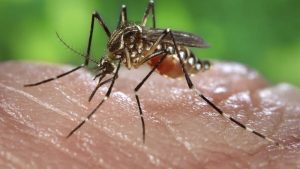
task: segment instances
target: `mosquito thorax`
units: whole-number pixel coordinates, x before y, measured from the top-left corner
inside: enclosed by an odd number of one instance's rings
[[[129,48],[134,45],[141,39],[142,33],[142,29],[139,25],[133,24],[127,24],[121,26],[112,33],[110,38],[107,44],[107,49],[108,47],[109,52],[117,54],[119,53],[123,53],[125,48]]]

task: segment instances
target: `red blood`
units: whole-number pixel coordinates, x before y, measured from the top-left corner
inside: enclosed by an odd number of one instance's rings
[[[172,55],[167,55],[163,62],[159,65],[157,69],[156,69],[159,74],[164,75],[171,78],[177,78],[182,76],[183,74],[181,66],[179,60]],[[148,64],[152,67],[154,67],[156,63],[160,60],[162,56],[158,56],[148,61]]]

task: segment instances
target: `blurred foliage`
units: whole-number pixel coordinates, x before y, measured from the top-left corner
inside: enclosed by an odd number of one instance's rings
[[[156,14],[158,27],[165,28],[169,27],[180,31],[192,32],[205,38],[212,47],[208,49],[193,49],[199,57],[206,58],[235,61],[244,63],[256,69],[267,77],[272,82],[286,81],[299,86],[300,80],[298,76],[300,72],[300,0],[254,0],[250,1],[230,0],[192,0],[188,1],[178,0],[169,1],[165,0],[156,0]],[[0,31],[1,36],[0,43],[0,60],[36,60],[46,62],[56,62],[76,64],[82,63],[83,59],[66,49],[59,41],[55,34],[56,30],[66,42],[76,49],[84,53],[86,47],[92,11],[98,10],[111,30],[115,28],[118,18],[121,4],[127,4],[129,20],[137,21],[141,20],[148,1],[124,0],[114,0],[108,1],[100,0],[0,0],[0,20],[1,24]],[[96,25],[93,47],[93,56],[100,57],[105,53],[106,42],[107,38],[101,29]]]

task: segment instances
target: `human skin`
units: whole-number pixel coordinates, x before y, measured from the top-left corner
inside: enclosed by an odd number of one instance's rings
[[[67,134],[88,115],[102,99],[108,87],[104,86],[99,90],[91,102],[87,100],[96,84],[91,73],[85,70],[80,70],[60,79],[34,87],[23,87],[24,84],[37,82],[69,70],[70,66],[39,64],[20,62],[5,62],[0,64],[0,168],[40,169],[45,168],[95,168],[99,169],[124,168],[183,168],[187,169],[242,168],[300,168],[300,90],[288,84],[279,84],[272,87],[256,72],[242,65],[235,63],[214,63],[211,70],[197,74],[192,79],[196,87],[206,96],[220,108],[246,125],[271,138],[283,145],[283,149],[241,128],[222,117],[188,88],[184,79],[180,80],[166,78],[155,73],[147,80],[138,93],[140,97],[146,125],[146,139],[143,145],[141,122],[133,90],[150,69],[144,68],[129,71],[122,68],[114,87],[111,96],[100,108],[92,118],[70,137],[66,138]]]

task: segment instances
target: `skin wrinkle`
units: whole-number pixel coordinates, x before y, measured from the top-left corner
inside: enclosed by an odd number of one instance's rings
[[[182,144],[186,149],[187,151],[188,149],[183,142],[178,139],[176,139],[176,140]],[[232,124],[228,123],[227,122],[225,128],[229,128],[232,127]],[[192,155],[196,158],[194,159],[199,159],[195,156],[194,152],[193,154],[191,150],[190,153],[192,153]],[[175,129],[171,130],[173,129],[169,130],[174,132],[173,133],[174,133],[175,130],[177,129]],[[171,135],[175,138],[177,137],[174,135],[174,134]],[[222,131],[220,132],[225,132],[226,129],[225,129]],[[169,128],[171,128],[173,127],[169,127],[171,126],[169,125],[168,124]],[[216,112],[215,114],[218,116],[219,116]],[[220,153],[222,152],[217,152]],[[207,104],[206,106],[208,106]],[[225,120],[224,118],[223,120]]]
[[[162,122],[163,120],[160,120],[165,118],[161,117],[160,118],[156,118],[156,119],[161,122],[163,123],[160,124],[163,124],[165,129],[167,129],[168,132],[169,130],[170,135],[179,143],[183,146],[181,147],[185,147],[183,148],[186,149],[189,154],[191,154],[194,159],[198,159],[197,158],[194,153],[187,148],[183,142],[178,139],[177,138],[174,133],[176,132],[173,132],[177,130],[176,129],[171,127],[171,125],[165,121],[165,122]],[[144,113],[146,114],[147,112],[144,108]],[[155,118],[157,115],[153,114]]]
[[[261,111],[254,110],[253,113],[249,113],[245,116],[246,120],[241,120],[243,123],[244,124],[249,127],[265,135],[273,136],[276,137],[276,135],[275,135],[278,128],[276,127],[281,124],[279,123],[282,122],[282,119],[278,118],[274,118],[276,119],[276,122],[272,123],[272,126],[268,126],[267,129],[262,129],[264,128],[259,129],[258,127],[252,126],[251,125],[251,123],[248,122],[251,121],[251,122],[255,121],[255,115],[258,111],[259,112]],[[250,93],[249,97],[251,101],[249,101],[251,102],[246,104],[247,106],[251,107],[254,106],[249,104],[251,103],[255,103],[255,99],[252,97],[255,95],[251,94]],[[248,153],[254,155],[258,152],[257,151],[260,151],[259,147],[257,150],[252,153]],[[281,115],[282,117],[282,113],[278,113],[280,117]],[[241,108],[244,110],[245,110],[245,108]],[[238,95],[239,93],[235,94]],[[239,131],[242,132],[244,131]],[[260,105],[259,103],[258,105]],[[253,118],[254,120],[252,120]],[[253,122],[252,124],[253,125]]]
[[[247,132],[247,133],[242,129],[235,125],[231,123],[228,123],[228,120],[224,119],[221,120],[225,122],[223,125],[224,130],[221,130],[220,133],[224,133],[224,135],[229,132],[234,128],[237,130],[234,134],[234,139],[229,140],[226,138],[224,138],[225,143],[227,143],[223,145],[237,150],[249,155],[256,154],[254,153],[260,149],[261,148],[256,146],[255,149],[252,149],[251,152],[246,152],[250,150],[245,149],[237,148],[235,148],[236,146],[234,143],[234,141],[236,141],[240,139],[241,135],[252,135],[252,133]],[[247,118],[242,120],[238,119],[244,123],[242,124],[247,124],[249,119],[248,117],[244,117]],[[241,147],[244,143],[241,143],[237,146]],[[219,142],[216,144],[220,144]],[[233,117],[235,117],[234,115]],[[233,146],[232,144],[233,142]]]
[[[167,123],[165,119],[165,122],[162,122],[163,121],[159,119],[163,118],[161,117],[159,118],[155,118],[160,121],[161,121],[164,126],[164,128],[168,129],[167,130],[174,139],[176,141],[181,144],[184,149],[196,160],[198,160],[196,156],[193,152],[188,149],[184,143],[184,140],[180,141],[181,140],[177,138],[174,133],[175,133],[176,129],[171,127],[171,124]],[[154,116],[155,117],[156,117],[155,113]],[[145,111],[144,111],[145,113],[147,112]]]
[[[21,160],[20,160],[15,156],[11,153],[10,152],[0,151],[0,158],[1,156],[3,157],[7,160],[12,162],[13,163],[17,164],[20,168],[26,164],[25,162],[21,162]],[[0,145],[0,150],[4,150],[5,147]],[[1,165],[1,161],[0,163]]]
[[[209,159],[211,160],[206,160],[204,164],[202,164],[201,168],[207,168],[205,167],[212,165],[210,164],[216,165],[217,162],[217,166],[220,165],[222,165],[223,168],[225,166],[219,163],[221,161],[235,162],[237,158],[232,156],[228,153],[223,152],[219,151],[214,151],[210,149],[202,148],[211,154],[208,155],[214,157]],[[214,167],[215,168],[220,168],[220,166],[218,167]],[[210,168],[212,167],[207,167]],[[227,163],[226,165],[228,165]],[[232,168],[231,166],[230,168]],[[242,168],[244,168],[243,166]]]
[[[184,146],[185,151],[186,149],[188,153],[192,155],[192,156],[195,160],[199,160],[198,159],[194,153],[187,148],[183,141],[185,140],[179,141],[181,140],[177,138],[174,133],[176,132],[173,132],[177,129],[173,129],[169,124],[165,123],[163,123],[165,127],[168,131],[171,131],[170,134],[176,141],[182,145],[183,148]]]
[[[81,104],[79,100],[75,99],[67,94],[67,93],[64,92],[63,89],[62,89],[59,87],[57,87],[58,91],[60,91],[66,98],[67,99],[72,102],[85,109],[86,110],[88,110],[88,107],[82,104]]]
[[[21,126],[16,128],[16,126],[11,125],[11,127],[14,127],[22,133],[30,135],[34,137],[35,136],[37,135],[33,133],[26,130],[21,130],[25,127],[23,126]],[[69,152],[68,148],[67,150],[61,148],[60,145],[61,144],[56,143],[58,144],[54,144],[55,146],[55,148],[63,153],[67,153]],[[43,137],[39,137],[39,139],[41,139],[45,141],[47,144],[48,142],[48,138]],[[29,125],[25,126],[28,127],[32,129],[36,129],[36,127],[34,126],[27,126]],[[25,163],[25,162],[19,165],[21,169],[21,166],[26,166],[25,164],[27,164],[27,162]],[[70,152],[68,155],[72,156],[72,155]],[[82,161],[82,165],[83,164],[86,162]],[[31,168],[33,167],[29,167],[27,168]],[[32,168],[36,168],[38,167],[34,167]],[[43,143],[44,145],[44,142],[40,142]],[[46,130],[42,131],[45,132],[45,131]],[[75,157],[74,155],[73,157]]]
[[[173,133],[174,132],[169,132],[172,137],[176,139],[173,139],[177,142],[181,144],[181,148],[182,147],[186,150],[188,150],[184,152],[186,152],[190,154],[191,154],[191,156],[195,159],[197,159],[192,152],[187,149],[182,142],[178,141]],[[160,157],[160,160],[163,161],[163,160],[168,161],[168,163],[172,164],[172,163],[171,161],[166,159],[162,156],[158,154],[155,153],[156,158],[157,157]],[[167,126],[170,126],[166,123],[159,123],[163,125],[166,130],[167,128],[167,131],[173,131]],[[158,119],[159,121],[163,121],[159,119],[159,118],[155,118]],[[172,166],[176,168],[176,166],[174,165]]]
[[[123,141],[130,142],[130,140],[125,141],[127,140],[125,140],[121,140]],[[139,147],[133,147],[131,148],[135,148],[135,149]],[[114,139],[118,139],[116,138],[111,138]],[[121,137],[120,137],[121,139],[123,138]],[[101,94],[100,93],[100,95],[101,95]],[[125,155],[126,155],[126,154],[125,153]]]
[[[248,127],[253,128],[253,127],[248,125],[249,120],[252,119],[249,117],[254,116],[250,114],[244,115],[244,112],[241,119],[239,116],[240,109],[245,110],[245,108],[244,104],[237,107],[235,107],[236,105],[236,103],[229,103],[231,105],[233,105],[233,109],[230,111],[230,115],[234,118],[238,120],[244,124]],[[220,102],[220,105],[223,107],[228,107],[228,103],[228,101],[232,101],[235,102],[235,100],[239,101],[240,102],[245,102],[245,100],[241,100],[240,98],[240,94],[247,92],[248,95],[248,91],[242,91],[238,93],[234,93],[234,94],[229,96],[224,100]],[[225,126],[224,132],[229,131],[234,127],[238,128],[237,126],[231,123],[226,123]],[[238,132],[243,134],[244,130],[239,128],[239,130]],[[247,107],[250,106],[251,108],[251,105],[248,105],[252,103],[252,101],[251,100],[249,104],[249,102],[246,103]],[[224,119],[224,121],[229,121],[225,119]],[[252,133],[247,133],[250,134]],[[233,100],[232,99],[233,97]]]
[[[181,144],[185,145],[184,144],[184,143],[181,142]],[[175,140],[180,141],[178,139]],[[175,138],[174,134],[173,135]],[[226,124],[228,124],[227,122]]]
[[[274,123],[272,123],[271,129],[267,129],[269,130],[264,132],[266,132],[270,135],[272,135],[276,136],[276,131],[279,131],[279,129],[281,125],[283,122],[283,114],[282,112],[283,108],[279,107],[278,109],[276,106],[276,113],[277,111],[282,113],[277,113],[279,117],[277,119],[276,117],[276,122]],[[272,111],[275,112],[274,108]],[[273,117],[274,116],[273,114],[275,113],[272,113]],[[264,109],[263,107],[262,112]],[[261,100],[259,101],[261,102]],[[263,104],[259,104],[261,105]]]
[[[254,106],[258,105],[258,108],[254,111],[252,112],[254,113],[247,116],[253,116],[255,120],[255,115],[263,111],[264,111],[265,108],[260,105],[262,105],[261,103],[261,99],[259,97],[258,93],[254,93],[251,95],[252,101]],[[276,127],[273,127],[278,123],[282,122],[279,118],[275,124],[273,122],[271,128],[273,129],[269,129],[267,130],[262,128],[260,131],[260,132],[264,132],[266,134],[272,135],[275,134],[271,131],[278,131],[274,129],[276,129]],[[273,115],[274,116],[272,113],[271,115],[267,115],[270,117]],[[282,115],[282,113],[279,113],[279,115]]]
[[[106,136],[110,137],[113,141],[114,142],[120,141],[117,139],[119,138],[109,136],[109,135]],[[118,154],[121,155],[120,153],[121,153],[126,156],[131,155],[127,153],[127,154],[123,152],[121,152]],[[104,161],[104,159],[101,163],[97,163],[102,165],[105,166],[105,165],[104,163],[103,165]],[[97,158],[93,156],[92,156],[95,160]],[[92,155],[96,155],[98,154],[94,154]],[[83,138],[78,138],[81,139]],[[114,148],[113,146],[112,149]],[[138,147],[133,147],[136,148]],[[123,139],[122,141],[124,141]],[[111,167],[107,167],[109,168]],[[108,166],[110,165],[107,165]]]
[[[272,129],[269,130],[272,132],[268,132],[271,134],[269,135],[275,135],[276,134],[275,131],[279,131],[280,128],[283,123],[283,113],[279,113],[279,115],[280,117],[276,119],[278,119],[276,123],[273,125]],[[281,112],[283,111],[278,110]],[[281,110],[283,110],[282,107]]]
[[[181,144],[181,148],[182,146],[186,151],[184,152],[188,152],[194,159],[197,159],[193,153],[187,149],[185,145],[177,139],[176,140],[176,136],[173,133],[175,132],[170,132],[171,131],[175,131],[171,129],[169,124],[167,123],[162,122],[162,120],[159,119],[161,118],[155,118],[159,121],[161,122],[163,123],[159,123],[163,125],[166,130],[167,128],[167,131],[169,131],[170,134],[168,135],[170,135],[174,138],[175,138],[174,140]],[[161,162],[163,160],[168,161],[170,161],[166,159],[158,154],[154,154],[157,156],[155,157],[160,157]],[[145,114],[148,112],[144,109]],[[172,166],[176,168],[176,166],[174,165]],[[154,114],[154,118],[156,117]],[[167,162],[170,163],[172,162]],[[147,120],[146,118],[145,120]]]
[[[0,86],[7,89],[8,90],[13,91],[11,92],[15,92],[35,102],[42,106],[51,110],[56,113],[57,113],[62,116],[64,117],[66,116],[62,114],[66,114],[62,112],[64,111],[62,111],[57,108],[55,108],[55,106],[47,104],[46,102],[42,102],[37,99],[33,96],[29,94],[24,92],[11,87],[5,85],[1,83],[0,82]],[[93,125],[92,126],[96,128],[101,129],[100,127],[95,124]],[[47,140],[46,138],[40,137],[40,139]],[[26,133],[31,135],[33,136],[35,135],[31,133]],[[80,120],[76,121],[79,122],[80,122]],[[84,163],[83,160],[82,163]],[[70,118],[65,118],[68,119]],[[33,129],[35,128],[34,126]],[[60,150],[62,149],[57,149]],[[71,155],[70,153],[69,155]]]
[[[227,154],[220,152],[215,152],[217,153],[213,152],[219,156],[221,155],[219,154],[224,154],[222,155],[226,158],[222,158],[221,162],[222,161],[225,161],[234,162],[234,164],[238,165],[235,163],[236,159],[238,158],[234,157],[233,157],[228,154]],[[206,163],[205,163],[200,167],[203,168],[207,169],[206,168],[208,169],[212,167],[211,166],[217,165],[214,163],[218,163],[220,161],[210,161]],[[237,168],[249,168],[249,165],[245,162],[243,162],[242,159],[240,163],[239,163],[237,164],[243,167],[234,167]],[[225,167],[221,165],[222,166],[214,167],[212,168],[218,168]],[[232,165],[228,164],[227,164],[224,166],[229,165],[230,165],[230,168],[233,169],[232,167],[233,167]]]
[[[23,160],[25,162],[19,163],[21,162],[18,162],[20,167],[18,168],[22,168],[23,165],[23,167],[25,166],[29,166],[24,168],[37,168],[39,167],[35,167],[29,164]],[[36,136],[32,133],[24,131],[19,127],[17,127],[18,130],[22,132],[20,133],[21,135],[28,134],[34,136]],[[47,141],[46,143],[48,142],[47,139],[43,138],[44,137],[39,137],[39,138]],[[10,126],[14,128],[16,128],[16,126],[12,125]],[[32,163],[34,165],[35,165],[33,161]],[[44,142],[40,142],[43,143],[44,145]],[[57,149],[60,150],[61,152],[61,149]],[[22,160],[17,160],[20,161]]]
[[[249,113],[246,115],[242,117],[246,118],[241,122],[245,122],[243,123],[247,125],[246,126],[251,128],[259,132],[264,134],[265,135],[273,136],[273,133],[269,134],[271,133],[267,131],[265,131],[254,126],[251,126],[251,123],[249,123],[249,121],[252,122],[255,121],[255,114],[256,110],[253,110],[253,113]],[[254,101],[250,91],[246,91],[249,93],[247,93],[249,97],[250,101],[246,103],[247,107],[253,107]],[[263,146],[262,144],[261,146],[259,146],[255,149],[250,152],[242,151],[244,152],[248,154],[248,155],[252,155],[252,156],[256,154],[257,152],[261,151],[260,147]],[[272,129],[267,129],[273,131],[273,127]],[[239,131],[242,132],[244,131]],[[248,133],[251,134],[253,133]]]
[[[172,131],[168,128],[171,126],[169,124],[159,123],[161,124],[165,127],[163,128],[169,129],[166,131]],[[150,113],[153,114],[154,117],[157,117],[158,114],[155,113],[155,111],[151,111]],[[149,106],[145,106],[146,109],[143,110],[145,110],[145,114],[147,114],[147,108],[148,108],[151,106],[147,105]],[[181,146],[182,144],[181,148],[182,147],[186,150],[188,150],[184,145],[182,142]],[[174,134],[171,134],[174,132],[169,132],[172,137],[175,138],[176,138]],[[187,152],[193,156],[195,155],[193,154],[191,154],[190,151],[185,151]],[[161,117],[155,119],[158,119],[159,121],[163,121],[159,119],[163,118]],[[178,140],[176,139],[174,140],[178,142]],[[148,87],[147,85],[145,88]],[[144,106],[142,107],[144,108]],[[146,121],[148,121],[147,119]],[[151,88],[150,89],[151,91]]]
[[[41,106],[47,108],[45,109],[49,109],[58,114],[67,119],[71,118],[72,117],[67,118],[64,116],[68,116],[69,115],[64,115],[65,113],[61,110],[52,105],[48,104],[45,102],[43,102],[33,96],[28,93],[26,93],[20,90],[18,90],[15,88],[7,86],[1,83],[0,82],[0,86],[7,89],[7,90],[20,94],[20,95],[25,97],[34,102],[35,102]],[[27,124],[27,127],[31,127],[33,129],[36,127],[34,126],[28,126]],[[30,135],[34,136],[33,134]],[[28,134],[30,134],[29,132]]]
[[[100,130],[106,131],[104,130],[102,130],[104,129],[100,127],[100,126],[93,122],[91,124],[91,121],[95,121],[96,120],[93,119],[89,120],[89,121],[87,125],[92,124],[92,126]],[[86,117],[83,115],[80,117],[74,117],[76,118],[76,122],[75,125],[80,122],[81,122],[81,119]],[[104,93],[100,94],[98,95],[104,95],[102,94]],[[128,142],[131,140],[127,140]],[[121,138],[122,140],[122,137],[118,137]],[[123,141],[125,141],[124,139]]]
[[[146,121],[148,130],[147,134],[148,136],[146,141],[147,145],[143,145],[139,142],[140,138],[140,122],[136,117],[132,117],[132,114],[137,114],[136,107],[135,103],[131,102],[127,110],[136,109],[127,116],[131,116],[129,120],[132,126],[134,126],[129,129],[134,129],[133,131],[122,133],[125,129],[118,127],[113,127],[120,122],[120,118],[124,117],[127,108],[121,106],[126,106],[125,101],[120,100],[121,105],[120,109],[108,109],[112,112],[117,111],[124,109],[125,111],[116,116],[112,114],[112,115],[107,117],[116,119],[118,117],[117,121],[109,125],[110,121],[107,121],[106,124],[100,125],[104,119],[98,119],[105,117],[110,114],[100,111],[96,113],[100,116],[93,117],[90,123],[86,125],[81,129],[76,134],[66,141],[62,138],[59,139],[58,144],[46,140],[54,136],[57,130],[65,131],[61,133],[66,133],[68,130],[76,125],[79,118],[75,118],[75,120],[71,121],[69,119],[69,124],[63,127],[63,129],[59,128],[53,128],[53,130],[48,130],[43,126],[41,132],[46,132],[45,135],[42,135],[43,141],[43,145],[50,146],[52,145],[59,146],[55,148],[61,151],[62,146],[70,150],[68,156],[71,155],[74,157],[69,159],[74,161],[73,166],[80,163],[79,167],[80,166],[84,166],[86,161],[90,157],[90,161],[86,167],[91,168],[100,168],[98,167],[106,168],[117,167],[114,165],[119,164],[111,162],[113,156],[102,156],[110,154],[102,152],[103,147],[108,147],[104,150],[109,150],[113,152],[119,152],[118,156],[114,159],[119,159],[119,162],[125,159],[125,163],[123,163],[122,167],[119,166],[118,168],[126,168],[127,164],[131,164],[136,163],[134,166],[139,168],[143,168],[147,166],[151,168],[157,167],[155,163],[150,162],[149,158],[146,154],[150,152],[151,155],[160,160],[159,167],[165,168],[169,167],[178,168],[186,168],[186,165],[191,166],[187,168],[195,168],[203,166],[204,162],[209,163],[209,168],[212,168],[217,165],[226,167],[230,166],[235,168],[244,167],[254,168],[260,164],[252,161],[256,160],[260,160],[260,162],[267,162],[268,166],[272,164],[276,166],[278,160],[285,158],[286,161],[281,161],[287,164],[289,158],[286,155],[287,151],[280,151],[273,147],[264,141],[250,134],[243,134],[245,131],[236,127],[231,127],[227,126],[230,123],[218,116],[212,116],[204,121],[213,124],[221,126],[215,129],[217,129],[225,125],[228,127],[228,131],[233,131],[233,136],[238,136],[243,135],[250,139],[251,137],[250,143],[259,143],[261,148],[259,148],[260,151],[254,155],[248,155],[245,150],[253,150],[256,146],[245,144],[250,147],[244,150],[238,148],[233,144],[229,146],[220,140],[214,143],[210,143],[206,146],[206,142],[202,139],[198,138],[204,135],[199,132],[199,136],[195,138],[190,138],[186,139],[192,144],[192,151],[187,151],[188,149],[184,145],[184,143],[179,143],[177,139],[165,140],[164,139],[169,139],[172,133],[172,139],[178,134],[184,138],[188,132],[183,132],[187,125],[183,124],[190,121],[183,122],[179,127],[173,124],[174,120],[178,122],[184,117],[188,119],[192,117],[193,119],[189,122],[191,123],[197,122],[197,120],[205,118],[205,115],[201,115],[202,111],[212,111],[208,105],[199,106],[201,107],[190,112],[196,112],[191,115],[189,111],[177,117],[170,116],[170,114],[166,113],[157,112],[162,108],[162,110],[172,107],[173,102],[166,106],[158,107],[156,111],[151,111],[151,106],[158,104],[155,102],[152,104],[153,99],[158,99],[156,98],[147,98],[145,94],[149,93],[148,89],[149,90],[155,90],[155,88],[149,88],[149,84],[143,87],[143,88],[147,89],[140,93],[146,99],[142,101],[143,109],[148,117]],[[107,102],[106,107],[103,107],[104,110],[114,105],[116,101],[119,105],[118,95],[113,95],[114,92],[120,92],[117,90],[124,91],[130,91],[123,94],[128,95],[131,91],[131,84],[126,88],[121,88],[128,84],[122,84],[122,79],[119,80],[120,85],[114,88],[112,94],[112,98]],[[86,153],[81,154],[88,157],[86,158],[79,158],[81,153],[85,151],[85,149],[78,151],[71,145],[76,142],[78,148],[81,147],[83,142],[86,142],[86,146],[92,150],[98,150],[91,154],[93,152]],[[146,82],[155,81],[158,85],[165,84],[170,84],[174,81],[168,82],[168,79],[164,79],[161,84],[160,82],[161,78],[159,76],[155,76],[150,80]],[[176,133],[175,132],[168,134],[166,133],[167,130],[160,131],[160,135],[156,135],[157,129],[170,127],[172,128],[174,126]],[[195,103],[185,102],[188,98],[184,99],[184,104],[179,106],[185,106],[184,111],[189,110],[188,106]],[[68,85],[68,87],[77,83],[76,72],[74,76],[71,75],[73,84]],[[3,84],[11,86],[9,80],[2,81],[3,75],[0,74],[0,79]],[[278,139],[277,135],[281,135],[268,126],[267,131],[275,132],[274,138]],[[194,133],[201,131],[206,128],[204,127],[207,125],[199,124],[200,130],[196,129]],[[60,83],[53,84],[56,86],[65,85],[66,80],[61,79]],[[155,148],[156,144],[161,144],[165,147],[161,147],[158,152]],[[66,93],[71,96],[77,92],[73,92],[77,88],[71,88],[71,92]],[[50,68],[48,68],[49,72],[42,76],[47,77],[53,73]],[[240,144],[241,140],[234,139],[233,142],[237,142],[239,146],[245,146],[244,144]],[[123,139],[126,137],[117,134],[118,130],[123,135],[128,135],[129,140]],[[169,158],[170,156],[178,159],[176,160],[184,160],[178,163]],[[19,76],[13,76],[17,79],[18,84],[25,83],[20,80]],[[282,115],[282,106],[281,109],[275,110],[276,114]],[[85,91],[89,91],[93,87],[87,87],[91,85],[85,81],[87,85]],[[210,158],[210,160],[203,161],[203,157],[207,154]],[[279,156],[275,159],[270,158],[270,153]],[[80,113],[79,117],[85,116],[88,112],[85,111]],[[260,117],[253,114],[251,114],[251,119],[255,122],[255,117]],[[85,94],[81,95],[83,101],[88,100]],[[188,93],[182,92],[184,98],[192,93],[186,92]],[[158,127],[156,123],[151,122],[156,119],[160,121]],[[109,127],[112,126],[112,132],[103,128],[105,127]],[[295,159],[298,157],[295,154],[287,154]],[[211,152],[218,150],[214,153],[203,152],[204,148]],[[98,97],[102,97],[103,91],[96,94]],[[223,136],[227,134],[222,131],[217,134]],[[190,157],[195,154],[198,155],[198,158],[194,159]],[[259,156],[266,157],[267,160],[258,159]],[[50,103],[56,108],[61,106],[57,105],[52,102]],[[218,102],[218,105],[223,109],[224,104]],[[211,97],[215,98],[221,95],[212,94]],[[259,129],[264,124],[260,124],[254,128]],[[178,158],[177,153],[182,152],[182,157]],[[89,108],[93,108],[94,102],[88,105]],[[172,122],[167,124],[160,119],[166,119],[166,121]],[[158,92],[168,92],[167,88],[164,87],[164,90]],[[35,93],[41,93],[43,90],[38,89]],[[141,79],[140,77],[134,77],[138,80],[132,80],[135,82]],[[65,90],[65,87],[59,87],[58,90]],[[60,91],[56,90],[49,89],[48,91],[55,92]],[[74,115],[69,112],[67,114],[73,118]],[[272,120],[275,117],[277,121],[278,116],[271,116]],[[204,143],[202,143],[205,147],[199,145],[199,141]],[[34,77],[31,79],[39,79],[42,77]],[[195,102],[199,102],[199,98],[192,101]],[[217,137],[213,136],[212,138],[216,138],[220,139],[223,137]],[[234,114],[229,110],[225,110],[231,114]],[[166,154],[163,152],[171,152],[171,154]],[[286,118],[290,117],[291,115],[287,114]],[[155,136],[163,136],[162,138],[158,138]],[[108,144],[106,143],[108,140],[112,141]],[[2,106],[0,104],[0,110],[2,110]],[[66,107],[60,111],[65,111]],[[103,157],[100,161],[98,157]],[[291,165],[295,164],[295,162],[291,162]],[[154,95],[157,93],[155,92],[150,95]],[[64,95],[62,94],[57,96],[60,97]],[[250,117],[247,113],[246,118]],[[216,100],[223,101],[220,98]],[[31,144],[26,143],[28,147]],[[300,152],[294,149],[294,152]],[[273,121],[271,126],[275,126],[274,125]],[[43,159],[43,156],[48,154],[48,153],[41,156]],[[34,91],[33,87],[30,91]],[[0,99],[2,94],[0,91]],[[210,95],[208,91],[206,95]],[[65,103],[71,104],[69,101]],[[163,134],[167,134],[166,136],[161,135]],[[159,116],[163,117],[165,118],[159,118]],[[195,126],[188,126],[190,128]],[[210,135],[209,140],[210,142],[211,140]],[[194,119],[192,116],[195,114]],[[206,73],[205,76],[209,76]],[[141,74],[136,76],[142,76]],[[178,99],[176,96],[174,99]],[[243,105],[242,108],[246,108]],[[171,111],[177,111],[175,109]],[[155,118],[153,120],[153,114]],[[297,118],[300,116],[294,116]],[[169,142],[169,145],[165,144]],[[39,98],[38,94],[36,97]],[[75,108],[80,106],[77,105]],[[21,132],[26,135],[26,131],[25,133]],[[272,105],[268,107],[273,107]],[[281,121],[284,123],[286,121]],[[35,69],[32,69],[33,72]],[[79,74],[82,76],[82,73]],[[87,78],[83,78],[87,80]],[[1,86],[0,89],[2,91]],[[46,99],[46,103],[48,103]],[[92,81],[91,79],[88,80]],[[136,129],[134,128],[139,127]],[[102,146],[100,145],[105,144]],[[1,161],[0,164],[1,167]]]
[[[41,106],[49,109],[64,117],[65,119],[66,117],[66,116],[70,118],[68,115],[68,114],[65,113],[61,110],[52,105],[41,101],[32,95],[29,95],[31,94],[25,92],[12,87],[7,86],[1,83],[0,82],[0,87],[4,88],[8,90],[19,94],[40,105]]]
[[[133,140],[130,140],[126,139],[121,136],[119,136],[116,134],[114,134],[114,136],[118,136],[118,138],[115,138],[111,137],[114,139],[123,139],[121,140],[129,143]],[[115,100],[114,101],[118,102],[118,105],[119,103],[122,107],[123,103],[122,105],[118,100],[120,98],[117,98],[112,92],[112,94],[111,98]],[[108,134],[112,134],[107,131],[102,129],[104,128],[102,127],[98,128],[100,127],[97,128],[104,131]],[[133,105],[130,103],[128,104],[127,104],[124,106],[128,105],[135,108],[135,105]],[[99,93],[100,97],[104,95],[102,92],[100,95]],[[114,92],[118,92],[120,91],[116,91]],[[139,120],[139,116],[137,116],[138,118]],[[93,121],[95,122],[95,118]],[[80,122],[79,120],[78,123]],[[100,111],[99,113],[101,113]],[[93,117],[95,117],[94,115]]]

